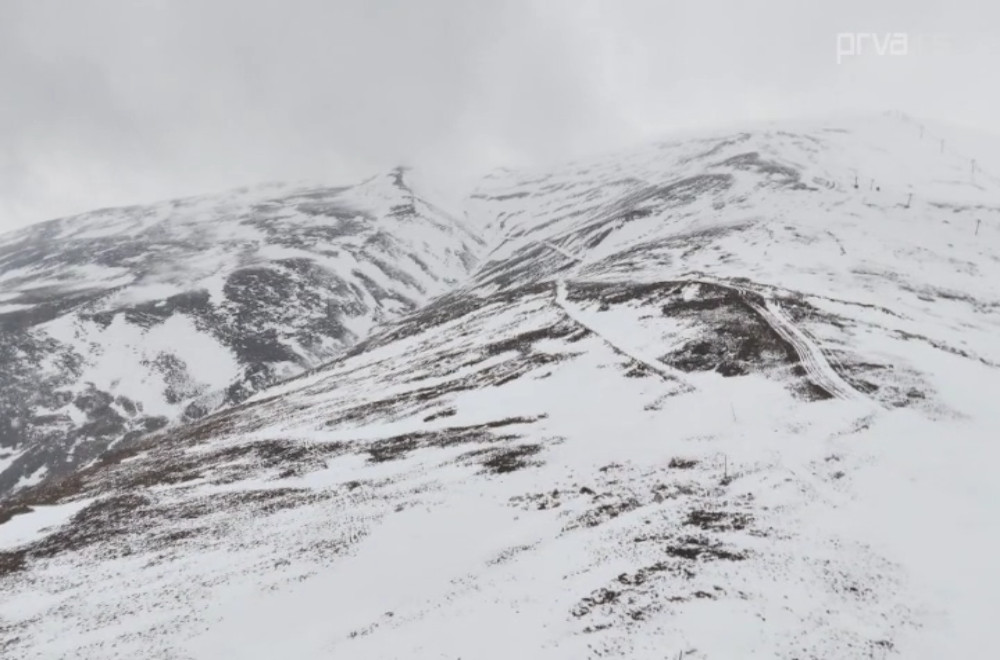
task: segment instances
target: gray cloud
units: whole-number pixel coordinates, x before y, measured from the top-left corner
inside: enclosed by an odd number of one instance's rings
[[[814,3],[789,0],[766,2],[544,0],[472,3],[467,0],[87,0],[5,0],[0,3],[0,230],[105,205],[144,202],[270,180],[349,181],[405,161],[455,178],[498,165],[543,162],[649,139],[672,129],[767,118],[896,108],[1000,131],[1000,94],[995,83],[1000,57],[1000,10],[991,3],[910,1]],[[907,57],[883,57],[870,53],[835,62],[837,32],[905,32],[915,39]],[[916,51],[916,35],[949,35],[951,50]]]

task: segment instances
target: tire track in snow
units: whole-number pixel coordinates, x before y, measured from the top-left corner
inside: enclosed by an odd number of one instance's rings
[[[821,348],[789,319],[776,301],[765,297],[763,304],[754,300],[748,292],[737,288],[741,293],[745,301],[779,336],[793,347],[810,380],[836,398],[853,401],[861,401],[873,404],[871,399],[854,388],[839,375],[827,359]]]
[[[777,334],[793,348],[810,381],[834,397],[842,400],[863,402],[872,405],[879,405],[845,381],[830,364],[821,348],[789,319],[775,300],[726,282],[704,279],[689,279],[685,283],[698,283],[727,288],[738,293],[743,301]],[[678,380],[687,385],[683,372],[671,368],[656,360],[651,360],[642,356],[637,352],[624,347],[622,342],[612,340],[584,321],[578,310],[573,309],[566,299],[565,279],[559,279],[556,283],[556,302],[570,318],[602,338],[616,349],[668,378]],[[545,245],[578,265],[583,263],[581,258],[548,241],[542,241]],[[764,303],[756,301],[758,296]]]
[[[793,348],[810,381],[835,398],[851,401],[863,402],[877,407],[882,407],[865,394],[857,390],[841,377],[826,357],[821,347],[794,323],[784,312],[776,300],[754,291],[719,280],[702,278],[689,280],[690,283],[697,283],[729,289],[739,294],[742,301],[759,315],[762,320],[777,334]],[[757,302],[758,298],[764,302]]]
[[[837,507],[844,505],[847,501],[846,497],[828,487],[810,470],[803,466],[781,463],[782,467],[803,485],[812,491],[819,499],[832,506]]]
[[[582,265],[583,261],[581,258],[558,246],[548,241],[542,241],[542,244],[557,252],[577,265]]]
[[[583,314],[568,302],[565,278],[558,278],[555,283],[555,304],[573,321],[604,341],[616,351],[643,365],[667,380],[679,383],[683,391],[692,391],[696,389],[688,382],[686,373],[668,366],[656,359],[642,355],[640,351],[630,347],[619,338],[611,338],[605,330],[600,330],[584,319]],[[583,260],[570,252],[548,241],[542,241],[543,244],[574,263],[574,268],[583,264]]]
[[[685,390],[691,391],[696,389],[687,382],[685,372],[669,367],[658,360],[644,356],[638,351],[630,347],[619,338],[611,338],[605,331],[595,327],[584,319],[582,314],[568,302],[566,294],[566,282],[562,279],[556,280],[555,302],[569,318],[589,331],[612,347],[616,351],[643,365],[668,380],[680,383]]]

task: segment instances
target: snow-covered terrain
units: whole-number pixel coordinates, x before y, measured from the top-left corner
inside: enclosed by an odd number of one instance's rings
[[[0,508],[0,650],[16,658],[770,658],[993,658],[992,622],[1000,611],[995,555],[1000,541],[997,433],[1000,424],[1000,183],[984,166],[987,154],[954,153],[908,118],[893,115],[693,136],[542,172],[501,172],[485,180],[465,208],[484,247],[478,267],[448,292],[361,340],[336,359],[208,416],[121,443],[85,469],[20,490]]]
[[[218,196],[179,200],[146,207],[111,209],[49,222],[0,238],[0,496],[50,474],[62,474],[96,458],[113,443],[241,401],[264,386],[324,363],[370,333],[376,325],[414,308],[466,278],[482,244],[464,221],[435,206],[410,185],[408,171],[398,170],[348,188],[266,186]]]

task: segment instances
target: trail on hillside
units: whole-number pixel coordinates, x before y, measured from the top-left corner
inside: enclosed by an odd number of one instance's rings
[[[554,244],[549,241],[543,241],[544,245],[552,249],[573,262],[578,265],[583,263],[581,258],[558,246]]]
[[[743,301],[780,337],[792,347],[811,382],[835,398],[851,401],[861,401],[876,405],[869,397],[857,390],[841,377],[827,359],[821,347],[787,317],[777,301],[730,283],[703,279],[691,279],[689,283],[703,283],[730,289],[738,293]],[[566,296],[566,281],[560,278],[556,283],[556,302],[570,318],[600,337],[619,351],[642,363],[665,377],[686,383],[683,372],[666,366],[658,360],[651,359],[628,347],[628,343],[619,337],[611,338],[585,321],[579,311],[568,302]],[[577,265],[584,263],[581,258],[548,241],[542,243]]]
[[[873,403],[871,399],[854,388],[841,377],[826,358],[821,348],[789,319],[776,301],[765,298],[763,304],[758,303],[749,296],[744,296],[745,301],[779,336],[793,347],[810,380],[833,396],[845,400],[862,401]]]
[[[679,382],[685,389],[691,390],[695,389],[686,380],[686,374],[679,370],[672,368],[653,358],[644,355],[625,341],[620,337],[611,337],[606,328],[598,328],[584,318],[584,315],[567,300],[565,280],[560,279],[555,282],[555,302],[569,318],[609,344],[616,351],[625,355],[668,380]]]

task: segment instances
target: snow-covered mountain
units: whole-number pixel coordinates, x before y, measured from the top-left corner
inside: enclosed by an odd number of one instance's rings
[[[116,442],[241,401],[259,389],[331,359],[386,320],[413,309],[468,277],[481,243],[462,220],[437,207],[409,185],[409,173],[400,169],[352,187],[330,188],[270,186],[143,207],[109,209],[41,224],[0,238],[0,495],[91,461]]]
[[[999,484],[992,476],[1000,427],[1000,183],[982,165],[909,119],[889,116],[763,127],[680,139],[546,171],[497,173],[470,195],[465,212],[483,220],[481,260],[467,279],[324,364],[213,415],[121,443],[89,467],[20,491],[0,509],[0,646],[11,657],[314,658],[990,658],[1000,597],[994,587]]]

